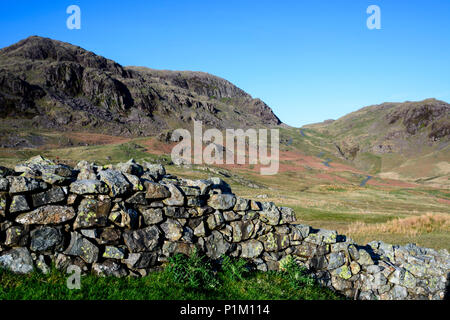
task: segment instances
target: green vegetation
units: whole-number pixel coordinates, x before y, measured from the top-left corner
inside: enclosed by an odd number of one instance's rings
[[[29,300],[39,299],[52,300],[96,300],[111,299],[122,300],[126,299],[139,300],[151,299],[172,300],[197,299],[202,300],[216,299],[221,300],[229,299],[244,300],[266,300],[270,299],[281,300],[287,299],[294,300],[334,300],[342,298],[330,290],[317,284],[293,260],[285,263],[283,271],[277,272],[271,271],[267,272],[251,271],[244,260],[237,260],[224,256],[221,266],[216,266],[199,255],[195,253],[189,257],[179,254],[172,257],[163,271],[153,272],[143,278],[124,277],[126,278],[100,277],[92,275],[82,275],[81,280],[81,289],[68,289],[66,283],[68,275],[53,268],[50,273],[46,275],[37,272],[27,275],[17,275],[0,269],[0,300],[18,299]]]

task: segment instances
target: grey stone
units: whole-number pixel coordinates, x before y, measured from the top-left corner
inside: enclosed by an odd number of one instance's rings
[[[143,173],[143,167],[137,163],[136,162],[134,159],[131,159],[125,163],[120,163],[116,164],[115,168],[119,171],[123,173],[131,174],[137,176],[141,176]]]
[[[128,248],[130,252],[135,253],[146,251],[151,251],[155,249],[158,245],[161,237],[161,233],[156,226],[151,226],[145,228],[133,231],[125,231],[123,234],[124,241]]]
[[[275,232],[270,232],[258,238],[263,244],[264,245],[264,249],[269,252],[275,251],[279,251],[285,249],[289,246],[289,237],[288,235],[284,235],[273,233]]]
[[[168,219],[163,223],[161,225],[161,229],[162,229],[164,233],[166,238],[171,241],[176,241],[180,239],[182,237],[183,233],[183,226],[176,220],[172,219]]]
[[[142,183],[140,178],[134,175],[126,173],[123,173],[123,174],[129,183],[131,184],[133,192],[134,191],[144,191],[145,189],[144,184]]]
[[[104,182],[109,187],[110,191],[110,195],[113,197],[117,197],[126,194],[132,190],[132,186],[121,172],[113,170],[107,169],[109,170],[100,171],[99,174],[100,180]]]
[[[194,235],[198,237],[204,237],[206,235],[206,231],[204,222],[202,221],[199,225],[195,227],[194,231]]]
[[[260,256],[264,249],[263,245],[260,241],[254,240],[250,240],[241,243],[241,257],[246,258],[255,258],[259,256]]]
[[[395,300],[405,300],[408,295],[407,289],[406,288],[399,285],[395,285],[392,290],[392,295]]]
[[[14,248],[8,251],[0,256],[0,266],[14,273],[23,274],[31,273],[34,270],[32,258],[27,248],[23,247],[17,247],[19,248]]]
[[[15,222],[22,224],[39,224],[43,225],[50,224],[60,224],[70,220],[75,217],[75,212],[73,208],[64,206],[47,205],[39,208],[33,211],[21,214],[16,218]]]
[[[212,230],[219,228],[225,223],[225,220],[222,213],[220,211],[216,210],[213,214],[209,215],[206,221],[209,229]]]
[[[43,274],[49,274],[51,270],[50,265],[49,267],[45,260],[43,255],[39,255],[39,256],[35,263],[37,269]]]
[[[56,251],[62,249],[63,241],[63,236],[60,229],[52,227],[44,226],[39,228],[35,229],[31,232],[31,241],[30,248],[32,251],[44,253],[45,252],[49,252]]]
[[[158,208],[154,209],[151,208],[147,209],[146,209],[141,212],[144,220],[144,222],[146,225],[150,225],[157,224],[163,221],[164,220],[163,215],[163,210]]]
[[[235,211],[245,211],[249,209],[249,200],[240,197],[236,197],[236,203],[233,209]]]
[[[197,180],[184,179],[183,181],[184,181],[187,186],[196,187],[198,187],[201,195],[206,195],[209,191],[212,185],[213,185],[212,181],[203,179]]]
[[[146,190],[147,188],[146,197],[147,199],[160,200],[165,199],[171,196],[171,194],[169,190],[166,186],[156,183],[148,181],[146,183]]]
[[[148,172],[155,181],[157,181],[163,177],[165,174],[166,176],[166,171],[164,166],[160,164],[154,164],[146,162],[143,162],[143,165],[144,169],[148,170]]]
[[[144,192],[137,192],[126,200],[125,202],[129,204],[140,205],[147,205],[147,200]]]
[[[95,275],[103,277],[107,277],[111,276],[115,277],[120,278],[127,276],[128,272],[125,268],[115,261],[111,260],[107,260],[101,263],[94,263],[92,266],[92,270]]]
[[[359,255],[359,259],[356,261],[361,265],[370,265],[374,264],[373,259],[372,259],[370,254],[364,249],[359,249],[358,251]]]
[[[223,216],[225,220],[225,221],[229,222],[230,221],[235,221],[241,219],[241,216],[233,211],[225,211],[223,212]]]
[[[328,256],[328,268],[331,269],[335,269],[344,265],[345,261],[345,257],[343,253],[339,252],[335,253],[330,253]]]
[[[80,195],[97,194],[107,194],[109,191],[108,187],[104,182],[97,180],[78,180],[70,184],[70,192]]]
[[[183,218],[189,218],[189,212],[183,207],[174,207],[168,206],[170,207],[164,207],[164,212],[165,216],[178,219]]]
[[[9,188],[9,192],[12,194],[30,192],[48,188],[45,182],[37,180],[33,178],[29,178],[21,176],[9,176],[7,178],[9,182],[10,187]]]
[[[163,200],[163,203],[168,206],[183,206],[185,203],[185,197],[179,188],[175,185],[171,183],[168,183],[167,186],[170,192],[170,197]]]
[[[9,199],[7,193],[0,193],[0,218],[1,216],[5,217]]]
[[[236,202],[236,197],[232,194],[215,194],[211,195],[207,202],[208,205],[213,208],[217,210],[228,210],[234,207],[234,206]]]
[[[123,260],[123,264],[124,263],[131,269],[143,269],[148,268],[154,266],[157,262],[158,257],[157,253],[153,252],[143,252],[139,253],[130,253],[127,259]]]
[[[34,207],[37,207],[45,205],[58,203],[63,201],[67,198],[62,188],[58,186],[56,186],[44,192],[38,193],[32,195],[32,202]]]
[[[250,219],[246,221],[235,221],[230,223],[231,226],[233,230],[233,242],[238,242],[247,240],[253,236],[254,234],[255,228],[253,223]]]
[[[262,205],[262,210],[259,212],[260,220],[270,225],[278,225],[281,217],[281,213],[280,212],[273,202],[263,202]]]
[[[108,216],[110,212],[111,208],[111,199],[104,197],[97,199],[92,199],[86,198],[81,201],[78,210],[77,216],[73,225],[74,229],[86,228],[93,227],[99,227],[106,226],[108,221]]]
[[[22,212],[30,210],[30,206],[29,206],[25,196],[21,195],[14,195],[12,199],[9,211],[12,213],[15,213]]]
[[[96,262],[98,259],[99,251],[98,247],[78,233],[76,232],[71,232],[71,238],[70,243],[68,247],[64,253],[68,255],[77,256],[84,260],[85,262],[90,264]]]
[[[126,255],[126,251],[124,248],[112,246],[105,246],[105,249],[103,254],[103,258],[114,259],[124,259]]]
[[[0,177],[0,192],[8,192],[9,190],[9,183],[8,179]]]
[[[295,212],[292,208],[286,207],[279,207],[281,214],[280,224],[284,224],[291,223],[295,221],[296,221],[296,217]]]
[[[219,258],[224,254],[225,254],[230,250],[231,246],[224,238],[222,234],[215,230],[213,231],[212,231],[210,236],[209,236],[205,239],[206,253],[207,256],[214,260]]]
[[[138,213],[134,210],[130,208],[128,209],[122,206],[118,206],[118,207],[113,209],[109,215],[108,219],[116,225],[120,227],[130,229],[134,229],[138,227],[139,225],[139,217]]]
[[[23,247],[26,246],[29,238],[29,232],[27,227],[21,226],[10,226],[6,231],[6,236],[4,244],[7,246],[19,246]]]

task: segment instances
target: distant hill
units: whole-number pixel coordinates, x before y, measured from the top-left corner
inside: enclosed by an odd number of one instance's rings
[[[201,120],[207,125],[219,128],[278,125],[282,122],[263,101],[256,99],[226,80],[206,73],[194,72],[161,71],[139,67],[124,67],[117,63],[76,46],[47,38],[33,36],[0,50],[0,115],[2,128],[21,127],[59,131],[67,130],[96,132],[122,136],[143,136],[154,135],[165,130],[192,125],[192,119]]]
[[[337,120],[304,126],[305,128],[321,133],[321,139],[331,142],[336,155],[351,162],[357,167],[384,177],[389,178],[416,180],[426,179],[438,183],[449,184],[450,161],[450,104],[434,99],[428,99],[420,102],[386,103],[366,107],[351,113]]]

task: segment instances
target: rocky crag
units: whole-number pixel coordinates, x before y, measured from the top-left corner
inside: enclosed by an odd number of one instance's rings
[[[62,270],[76,264],[85,273],[92,272],[100,276],[144,276],[162,264],[174,253],[190,254],[195,248],[214,260],[226,255],[247,259],[258,271],[278,270],[288,256],[306,267],[319,283],[354,299],[443,299],[447,293],[450,270],[450,256],[447,251],[422,248],[412,244],[400,246],[377,242],[362,246],[335,231],[312,228],[306,225],[294,223],[297,219],[293,210],[286,207],[276,207],[274,203],[247,200],[233,194],[229,186],[222,179],[196,180],[181,179],[166,173],[163,165],[131,161],[115,165],[99,166],[82,161],[74,168],[53,162],[38,156],[12,169],[0,167],[0,266],[16,273],[47,272],[51,263]]]
[[[203,121],[205,126],[220,128],[234,128],[277,125],[281,122],[264,102],[258,99],[253,99],[250,95],[226,80],[203,72],[157,70],[140,67],[125,67],[113,61],[71,44],[37,36],[33,36],[0,50],[0,123],[4,128],[29,127],[35,130],[70,131],[84,131],[104,133],[123,136],[151,136],[173,128],[190,127],[193,120]],[[5,145],[9,145],[7,139],[3,139]]]

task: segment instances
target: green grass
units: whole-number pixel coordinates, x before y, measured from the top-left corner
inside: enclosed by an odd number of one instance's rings
[[[68,289],[66,282],[69,275],[52,268],[51,272],[46,275],[36,272],[26,275],[18,275],[0,269],[0,300],[186,300],[305,300],[335,300],[343,298],[330,290],[315,284],[312,278],[304,274],[304,270],[290,263],[286,264],[285,271],[273,272],[248,271],[240,260],[225,259],[222,267],[219,271],[215,271],[208,262],[197,256],[187,258],[177,254],[170,261],[168,266],[163,271],[153,272],[143,278],[127,277],[123,278],[105,277],[99,277],[92,275],[81,275],[81,289]]]

